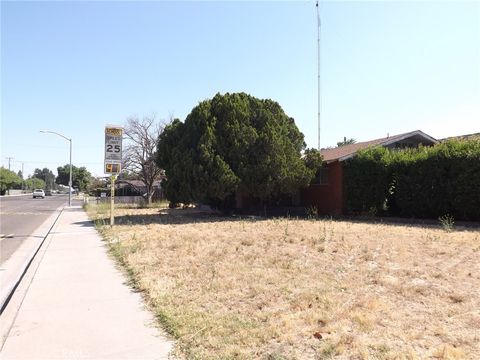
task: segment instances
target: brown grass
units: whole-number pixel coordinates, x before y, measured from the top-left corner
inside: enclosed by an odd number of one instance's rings
[[[103,226],[102,231],[115,254],[128,269],[136,286],[143,290],[150,306],[157,316],[161,325],[177,339],[176,354],[191,359],[325,359],[329,358],[392,359],[436,358],[441,359],[480,359],[480,231],[460,231],[446,232],[438,228],[316,220],[237,218],[218,218],[195,210],[139,209],[117,209],[116,227]],[[94,219],[108,219],[104,209],[91,207],[89,213]]]

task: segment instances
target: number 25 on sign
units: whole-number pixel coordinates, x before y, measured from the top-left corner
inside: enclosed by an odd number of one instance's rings
[[[122,144],[123,128],[114,126],[106,126],[105,131],[105,173],[110,174],[116,174],[120,173],[121,169],[122,157]]]

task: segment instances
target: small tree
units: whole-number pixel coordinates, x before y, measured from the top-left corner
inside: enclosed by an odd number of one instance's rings
[[[104,189],[108,187],[108,180],[104,177],[92,177],[90,181],[86,190],[91,195],[96,195],[97,190],[100,189]]]
[[[348,139],[345,137],[344,136],[344,140],[339,142],[337,142],[337,147],[345,146],[346,145],[354,144],[356,143],[356,139],[352,138]]]
[[[8,190],[15,186],[21,185],[22,181],[22,179],[14,172],[4,168],[5,167],[0,167],[0,193],[3,195]]]
[[[31,177],[26,180],[25,181],[25,186],[27,190],[41,189],[45,189],[46,185],[44,180],[35,177]]]
[[[138,176],[144,183],[146,187],[148,204],[151,204],[154,193],[154,182],[160,179],[162,169],[156,164],[155,160],[156,156],[158,139],[164,128],[161,124],[157,123],[155,117],[154,116],[141,119],[137,117],[129,117],[124,128],[124,134],[127,139],[127,143],[125,147],[123,164],[125,169]]]
[[[303,160],[307,168],[309,169],[315,174],[312,180],[312,182],[319,182],[320,180],[320,173],[323,163],[323,161],[321,153],[317,149],[313,148],[309,149],[306,149],[303,156]]]

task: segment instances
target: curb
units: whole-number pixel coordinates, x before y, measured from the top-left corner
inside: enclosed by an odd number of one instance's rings
[[[8,198],[12,197],[27,196],[32,195],[32,193],[25,193],[23,194],[4,195],[0,195],[0,198]]]
[[[34,246],[30,251],[28,256],[27,256],[20,267],[14,267],[15,275],[12,280],[10,280],[6,286],[2,286],[0,297],[0,315],[2,315],[7,306],[15,291],[19,285],[30,266],[35,257],[44,243],[50,232],[56,224],[58,220],[62,214],[66,206],[63,205],[55,209],[53,214],[42,223],[32,234],[43,228],[45,224],[50,223],[54,217],[52,225],[48,227],[47,233],[45,235],[38,245]],[[8,259],[4,264],[8,264]]]

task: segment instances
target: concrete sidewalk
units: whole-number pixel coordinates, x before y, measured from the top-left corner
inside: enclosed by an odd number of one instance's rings
[[[81,207],[65,208],[61,215],[1,317],[2,333],[6,339],[0,354],[0,359],[168,359],[172,344],[153,325],[153,316],[144,309],[140,295],[125,285],[125,279],[109,257],[104,243]]]

